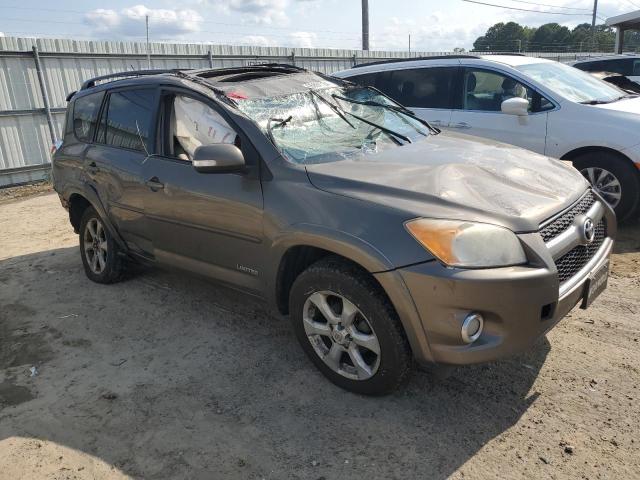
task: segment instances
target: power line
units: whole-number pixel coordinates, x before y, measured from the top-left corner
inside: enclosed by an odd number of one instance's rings
[[[591,14],[583,13],[554,12],[529,9],[514,7],[483,2],[475,0],[461,0],[464,2],[482,5],[485,6],[495,7],[504,9],[536,13],[553,15],[572,16],[591,16]]]
[[[522,0],[508,0],[515,3],[519,3],[532,5],[537,6],[548,7],[560,9],[571,10],[592,11],[592,9],[585,8],[569,7],[555,5],[539,3]]]

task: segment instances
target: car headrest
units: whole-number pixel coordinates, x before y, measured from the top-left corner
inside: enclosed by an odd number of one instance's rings
[[[475,90],[477,84],[477,80],[475,74],[472,73],[467,76],[466,90],[467,92],[471,92]]]
[[[505,78],[502,83],[502,85],[501,85],[503,90],[511,90],[515,88],[516,86],[516,81],[510,78]]]

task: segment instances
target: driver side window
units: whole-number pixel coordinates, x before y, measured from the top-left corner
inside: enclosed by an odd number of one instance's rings
[[[170,157],[192,162],[196,148],[200,146],[221,143],[240,146],[239,138],[234,130],[219,113],[205,103],[185,95],[177,94],[169,99],[167,112],[168,120],[168,140],[165,145],[165,149]]]
[[[508,99],[516,97],[527,99],[530,104],[530,111],[534,102],[534,91],[510,77],[492,71],[468,69],[465,71],[463,84],[464,88],[463,106],[464,110],[469,110],[495,112],[501,111],[501,106],[502,102]]]

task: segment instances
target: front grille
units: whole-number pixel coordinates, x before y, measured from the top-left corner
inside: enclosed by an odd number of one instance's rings
[[[582,268],[583,268],[596,253],[601,246],[606,236],[606,221],[603,217],[596,226],[595,235],[593,242],[587,245],[581,245],[577,246],[561,257],[555,260],[560,283],[562,283],[572,277]]]
[[[547,224],[540,230],[540,234],[545,242],[548,242],[566,230],[572,223],[576,216],[586,213],[595,202],[595,198],[591,191],[588,191],[572,208]]]

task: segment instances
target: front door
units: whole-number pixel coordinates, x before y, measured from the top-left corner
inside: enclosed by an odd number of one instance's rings
[[[449,125],[451,129],[467,134],[512,144],[544,155],[546,140],[548,111],[555,108],[553,104],[533,90],[505,74],[486,69],[464,68],[461,96],[462,100],[462,109],[453,111]],[[502,113],[501,106],[503,101],[518,96],[530,101],[529,115],[519,116]]]
[[[145,214],[152,235],[154,256],[159,262],[199,273],[257,293],[262,292],[263,250],[263,200],[257,154],[242,134],[238,135],[216,109],[215,104],[207,99],[176,91],[164,91],[162,96],[161,141],[161,154],[150,157],[143,165],[143,177],[148,190],[144,204]],[[219,142],[234,143],[240,147],[247,163],[247,171],[242,173],[198,173],[191,164],[195,148],[200,145]]]

